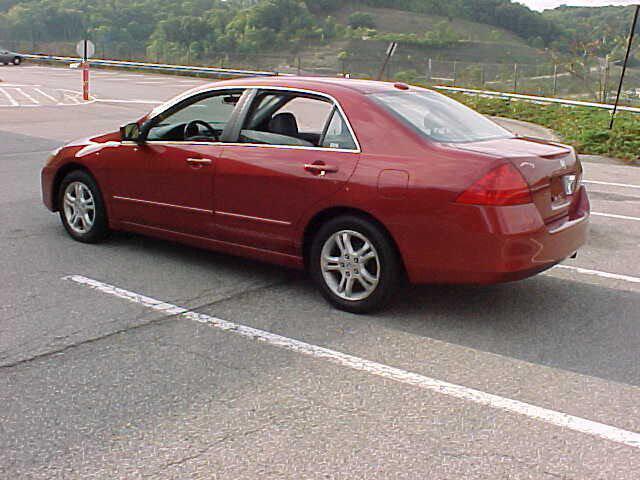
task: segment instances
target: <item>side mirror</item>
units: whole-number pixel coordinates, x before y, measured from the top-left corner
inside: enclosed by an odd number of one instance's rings
[[[131,123],[121,127],[120,130],[121,137],[121,141],[130,141],[138,143],[142,142],[140,126],[136,123]]]

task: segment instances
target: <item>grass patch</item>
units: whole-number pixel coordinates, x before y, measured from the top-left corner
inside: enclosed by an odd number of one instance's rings
[[[610,112],[597,109],[556,105],[541,105],[528,102],[482,97],[460,94],[450,94],[450,96],[483,114],[508,118],[535,123],[551,129],[558,133],[564,141],[573,145],[579,153],[606,156],[631,161],[638,160],[640,156],[640,115],[622,111],[617,114],[614,130],[609,130]]]

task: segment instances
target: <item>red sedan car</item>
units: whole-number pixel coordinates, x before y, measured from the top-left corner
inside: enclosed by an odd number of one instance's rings
[[[408,85],[346,79],[278,77],[229,80],[189,91],[116,132],[72,143],[54,153],[42,171],[43,200],[48,209],[60,212],[61,221],[72,238],[84,242],[99,242],[112,230],[126,230],[293,267],[308,269],[325,297],[337,307],[354,312],[367,312],[386,304],[404,277],[413,283],[492,283],[521,279],[543,271],[575,253],[586,241],[590,205],[581,182],[582,167],[572,147],[515,136],[486,118],[451,99],[429,90]]]

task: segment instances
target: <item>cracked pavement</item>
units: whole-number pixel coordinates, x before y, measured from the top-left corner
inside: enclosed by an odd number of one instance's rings
[[[416,388],[275,347],[176,316],[168,316],[61,278],[75,273],[203,313],[427,376],[640,433],[640,286],[561,270],[513,284],[484,287],[411,287],[404,290],[391,310],[372,316],[355,316],[331,309],[302,273],[129,234],[116,234],[102,245],[84,245],[69,240],[58,220],[40,204],[39,171],[49,151],[72,138],[110,130],[148,110],[144,104],[96,104],[74,107],[0,110],[0,275],[0,478],[23,479],[369,479],[635,479],[640,468],[640,450],[522,416]],[[594,217],[591,242],[571,265],[639,276],[640,223]],[[137,86],[96,77],[96,91],[110,98],[167,98],[185,89],[171,76],[162,87]],[[594,210],[638,216],[639,191],[593,185]],[[19,74],[22,82],[46,81],[56,88],[78,75],[58,68],[2,69],[3,78]],[[591,179],[640,185],[640,169],[587,163],[584,170]]]

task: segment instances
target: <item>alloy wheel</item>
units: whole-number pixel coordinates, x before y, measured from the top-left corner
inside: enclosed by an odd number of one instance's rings
[[[92,229],[95,219],[96,212],[95,201],[92,193],[88,186],[79,181],[75,181],[68,184],[64,192],[63,203],[63,208],[66,220],[70,228],[75,232],[79,234],[85,234]]]
[[[322,275],[329,289],[336,295],[344,300],[357,301],[366,299],[375,291],[379,283],[381,271],[379,255],[372,242],[361,233],[351,230],[341,230],[329,236],[323,245],[320,258]]]

